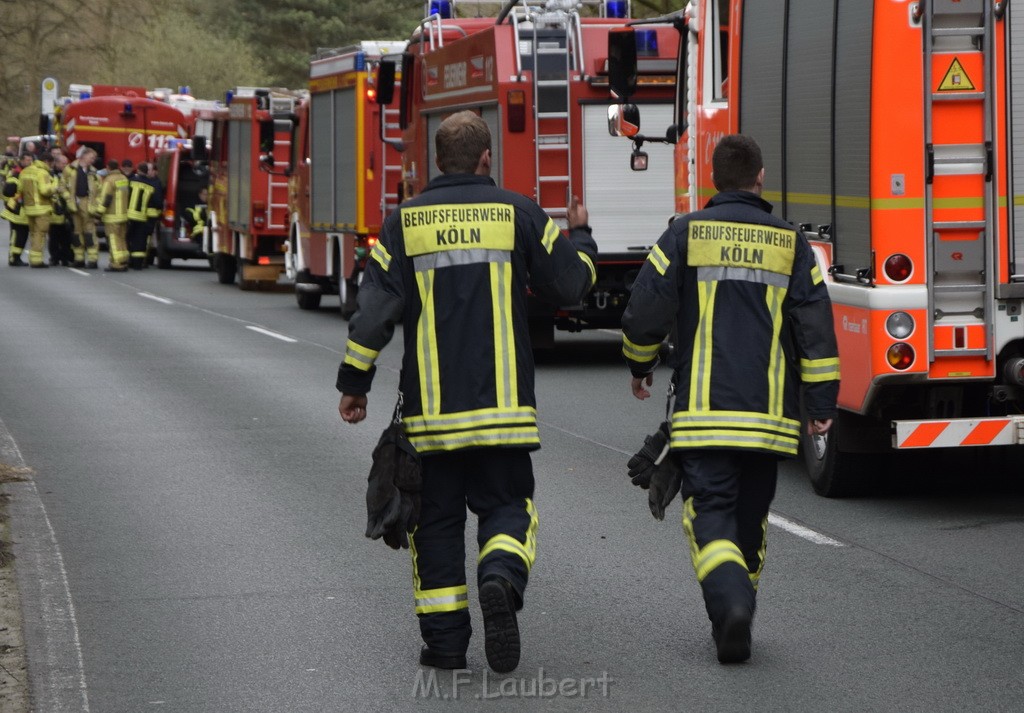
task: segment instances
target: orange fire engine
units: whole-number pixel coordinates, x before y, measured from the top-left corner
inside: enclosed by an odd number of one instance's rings
[[[317,309],[324,294],[339,295],[341,315],[346,319],[355,313],[357,289],[365,261],[385,215],[396,206],[401,163],[398,151],[382,140],[381,112],[397,113],[375,102],[374,71],[382,55],[402,53],[406,42],[366,41],[354,46],[321,52],[310,64],[310,98],[297,107],[294,120],[296,124],[289,196],[291,221],[286,266],[289,277],[294,278],[298,305],[304,309]]]
[[[289,227],[288,200],[288,181],[284,171],[273,168],[277,164],[286,165],[291,154],[292,122],[273,117],[291,115],[299,98],[298,93],[282,90],[239,88],[230,94],[226,115],[220,109],[213,118],[210,151],[209,228],[204,238],[203,252],[209,256],[221,284],[233,284],[237,274],[240,287],[246,290],[275,282],[284,269],[284,253]]]
[[[1013,4],[991,0],[822,2],[815,0],[698,0],[668,19],[680,29],[680,124],[688,127],[676,150],[679,210],[697,209],[714,191],[710,177],[711,153],[719,136],[737,131],[753,136],[762,147],[766,167],[765,198],[775,204],[776,213],[803,229],[813,247],[833,301],[841,365],[840,418],[826,437],[805,437],[803,448],[813,488],[822,495],[842,495],[893,450],[936,447],[1019,446],[1024,440],[1024,227],[1017,233],[1016,220],[1024,220],[1024,120],[1015,117],[1013,102],[1024,91],[1024,32],[1010,32]],[[632,41],[625,32],[613,40],[617,55],[626,58],[623,73],[613,72],[620,94],[627,93]]]
[[[552,346],[555,327],[571,331],[619,326],[629,287],[648,252],[638,237],[660,233],[674,206],[670,149],[641,180],[634,180],[625,164],[629,148],[608,135],[607,34],[626,23],[626,2],[508,1],[495,19],[477,16],[487,5],[443,0],[431,4],[436,12],[423,20],[403,58],[399,123],[403,130],[403,195],[416,195],[438,171],[433,158],[433,137],[441,120],[457,110],[472,109],[486,120],[492,133],[492,178],[501,187],[528,195],[564,227],[568,195],[576,195],[586,204],[598,246],[597,283],[584,304],[553,305],[530,299],[530,325],[534,349]],[[647,122],[665,132],[671,122],[677,36],[669,25],[657,29],[640,62],[641,79],[634,100],[643,104]],[[382,79],[381,97],[388,94]],[[473,17],[459,17],[461,9]]]
[[[154,160],[157,152],[172,140],[188,138],[187,122],[182,112],[167,103],[147,98],[145,87],[103,85],[71,85],[77,97],[61,107],[57,107],[55,129],[61,147],[72,159],[81,146],[88,146],[96,150],[100,159],[97,166],[110,159],[130,159],[135,164]]]

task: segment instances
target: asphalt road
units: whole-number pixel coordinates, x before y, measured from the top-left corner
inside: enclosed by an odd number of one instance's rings
[[[719,666],[679,522],[679,504],[658,524],[624,474],[624,463],[662,416],[660,399],[633,401],[614,333],[570,335],[537,367],[543,449],[534,456],[540,516],[539,555],[522,617],[523,661],[513,676],[486,674],[478,610],[467,675],[431,674],[417,666],[419,638],[412,606],[409,556],[364,538],[364,482],[373,446],[393,407],[401,345],[399,338],[382,355],[366,423],[342,425],[333,384],[347,331],[332,299],[316,312],[301,312],[287,291],[250,293],[218,284],[213,273],[176,262],[172,271],[113,273],[0,268],[0,458],[21,459],[34,471],[34,482],[7,484],[33,696],[39,711],[402,711],[407,710],[706,711],[1006,711],[1024,708],[1024,558],[1024,491],[1018,466],[975,458],[934,457],[899,462],[862,498],[832,501],[815,497],[796,463],[782,467],[750,663]]]

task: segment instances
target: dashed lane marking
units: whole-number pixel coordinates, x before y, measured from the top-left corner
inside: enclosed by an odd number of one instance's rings
[[[252,331],[257,332],[288,343],[296,343],[298,340],[294,338],[271,331],[257,326],[247,325],[246,328]]]
[[[90,276],[89,273],[83,270],[76,268],[68,268],[68,271],[82,276],[86,276],[86,277]]]
[[[175,302],[167,298],[162,297],[146,292],[138,292],[137,294],[142,297],[164,304],[172,305]]]

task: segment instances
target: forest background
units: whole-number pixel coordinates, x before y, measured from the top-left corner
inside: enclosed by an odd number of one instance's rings
[[[90,0],[49,0],[45,3],[3,1],[0,5],[0,136],[38,134],[42,80],[48,76],[58,80],[62,97],[71,83],[144,86],[148,88],[189,86],[193,95],[201,99],[223,99],[227,89],[238,86],[305,88],[308,82],[308,61],[319,49],[342,47],[363,40],[407,39],[425,13],[423,0]],[[682,5],[685,0],[633,0],[633,17],[670,13]],[[499,3],[481,8],[485,15],[496,15]]]

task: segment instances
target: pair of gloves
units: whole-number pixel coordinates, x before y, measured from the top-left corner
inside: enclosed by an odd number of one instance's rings
[[[422,482],[421,466],[419,455],[406,437],[401,423],[394,422],[385,429],[373,453],[373,460],[369,476],[366,496],[368,517],[365,536],[374,540],[382,538],[391,549],[409,549],[408,534],[414,531],[419,519]]]
[[[643,446],[627,463],[628,474],[633,484],[648,491],[648,504],[653,516],[659,521],[664,519],[665,510],[680,491],[682,479],[682,473],[675,459],[670,457],[670,424],[665,420],[655,433],[646,437]]]

